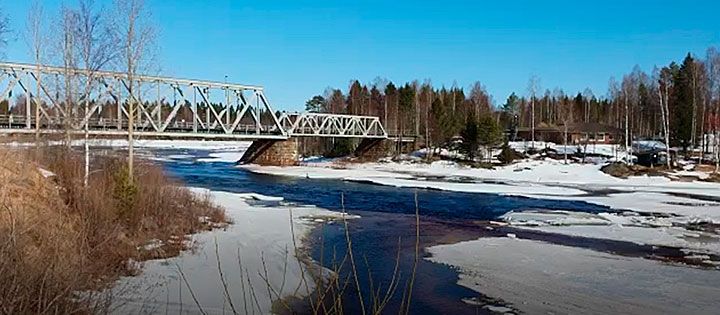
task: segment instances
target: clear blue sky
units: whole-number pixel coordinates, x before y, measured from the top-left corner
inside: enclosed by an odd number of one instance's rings
[[[456,84],[466,88],[477,80],[485,85],[498,105],[513,91],[526,94],[528,78],[534,73],[541,79],[541,89],[559,87],[573,93],[589,87],[598,95],[606,95],[608,79],[612,76],[620,77],[637,64],[646,71],[674,60],[681,60],[688,51],[703,57],[708,46],[720,44],[720,1],[452,1],[326,1],[240,1],[236,0],[194,1],[146,0],[158,29],[158,59],[165,75],[222,81],[226,74],[232,82],[264,85],[273,107],[288,110],[300,110],[307,99],[330,86],[346,89],[350,80],[356,78],[368,82],[379,76],[398,82],[416,79],[431,79],[436,86]],[[14,61],[29,61],[26,44],[22,37],[29,1],[6,0],[0,3],[18,34],[9,44],[5,56]],[[60,0],[44,1],[47,13],[54,15]],[[97,1],[110,9],[110,1]]]

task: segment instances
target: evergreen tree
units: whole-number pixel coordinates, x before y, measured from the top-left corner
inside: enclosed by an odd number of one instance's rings
[[[399,134],[398,127],[397,94],[397,89],[395,85],[390,81],[385,88],[385,119],[384,123],[387,131],[392,134],[397,135]]]
[[[432,133],[433,137],[433,142],[441,145],[446,143],[454,136],[452,122],[451,123],[452,118],[450,114],[446,109],[446,107],[443,103],[442,98],[436,96],[432,103],[431,108],[431,113],[434,118],[433,123],[434,121],[433,128],[434,132]]]
[[[673,92],[671,95],[670,107],[671,115],[671,145],[676,146],[680,146],[686,151],[690,143],[692,132],[692,104],[693,100],[692,87],[692,68],[694,61],[689,53],[684,60],[678,71],[675,71],[673,75]]]
[[[312,113],[316,113],[325,112],[326,110],[326,101],[324,97],[320,95],[315,95],[309,100],[305,103],[305,110]]]
[[[483,146],[486,151],[486,155],[489,161],[492,157],[492,150],[503,142],[503,134],[501,129],[491,115],[485,115],[480,118],[477,124],[477,135],[478,143]]]
[[[515,125],[517,122],[515,118],[518,113],[518,108],[520,101],[517,95],[513,92],[507,99],[505,103],[502,106],[501,120],[503,126],[509,129],[517,129]]]
[[[474,160],[479,147],[479,136],[478,123],[473,113],[467,116],[463,130],[461,130],[460,135],[462,139],[461,152],[465,154],[470,160]]]
[[[406,132],[405,127],[409,121],[408,121],[408,114],[413,112],[414,103],[415,95],[415,89],[407,83],[402,87],[398,90],[399,98],[399,107],[400,113],[399,119],[401,135],[404,135]]]

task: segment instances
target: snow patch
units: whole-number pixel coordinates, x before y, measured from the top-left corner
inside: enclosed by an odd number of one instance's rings
[[[241,159],[245,152],[245,150],[240,151],[233,151],[217,152],[213,152],[209,154],[210,158],[203,158],[196,160],[199,162],[204,162],[209,163],[218,162],[233,163],[237,162]]]
[[[141,276],[122,278],[115,287],[118,291],[115,296],[119,304],[116,313],[137,313],[151,308],[159,312],[177,313],[181,310],[198,310],[191,294],[186,294],[189,285],[204,310],[209,313],[218,314],[228,310],[229,306],[223,294],[217,293],[223,291],[218,269],[218,258],[230,292],[236,298],[243,295],[243,288],[249,297],[249,286],[254,287],[261,314],[271,314],[273,299],[266,294],[259,294],[257,290],[266,290],[267,284],[263,278],[267,269],[268,281],[274,290],[284,297],[294,295],[300,297],[307,296],[314,288],[314,283],[308,271],[305,261],[299,262],[297,257],[303,257],[303,253],[294,249],[295,242],[301,247],[301,240],[319,223],[318,218],[355,218],[313,206],[302,207],[253,205],[247,200],[281,200],[281,198],[252,193],[242,194],[207,190],[202,188],[190,188],[195,193],[210,196],[212,200],[226,209],[226,215],[235,223],[222,230],[216,230],[192,236],[198,246],[196,250],[183,252],[177,257],[146,262]],[[246,278],[244,284],[239,281],[241,272]],[[235,306],[243,301],[235,299]],[[176,293],[185,290],[181,296]]]
[[[602,314],[606,313],[631,314],[666,313],[685,314],[713,314],[720,306],[720,287],[716,286],[720,278],[720,273],[714,270],[680,267],[640,258],[622,257],[581,248],[570,247],[529,240],[502,238],[482,238],[477,240],[448,245],[440,245],[427,248],[431,256],[428,260],[449,265],[459,271],[459,284],[489,297],[502,300],[523,313],[534,314]]]
[[[52,177],[56,176],[56,174],[50,171],[40,167],[37,168],[41,175],[46,178]]]

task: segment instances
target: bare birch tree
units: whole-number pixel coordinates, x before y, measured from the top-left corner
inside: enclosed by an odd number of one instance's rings
[[[560,104],[557,109],[560,116],[563,122],[563,131],[564,159],[564,163],[568,165],[568,126],[573,120],[573,110],[570,105],[564,102],[564,92],[558,88],[556,88],[555,93],[557,97]]]
[[[720,52],[714,47],[710,47],[707,52],[707,75],[709,83],[709,98],[711,103],[715,101],[715,106],[713,110],[713,120],[711,125],[714,140],[713,142],[715,165],[716,163],[715,172],[720,172],[720,127],[719,129],[720,119]]]
[[[535,149],[535,100],[537,92],[540,88],[539,86],[540,82],[538,77],[536,75],[532,75],[529,80],[528,85],[528,91],[531,104],[531,148]]]
[[[627,163],[632,165],[632,143],[633,135],[631,123],[632,108],[635,108],[638,102],[637,89],[638,76],[636,75],[637,71],[634,71],[629,75],[624,76],[621,85],[621,91],[623,102],[625,138],[624,144],[627,157]]]
[[[663,131],[666,149],[666,165],[669,170],[671,166],[670,161],[670,141],[669,116],[670,116],[668,103],[669,99],[670,86],[672,81],[671,74],[665,71],[656,69],[654,71],[655,82],[657,82],[657,88],[660,105],[662,119]]]
[[[692,101],[691,105],[692,107],[691,133],[691,152],[697,145],[696,135],[697,133],[697,114],[698,110],[697,105],[697,62],[693,61],[690,68],[691,79]]]
[[[582,93],[582,95],[585,101],[584,116],[584,122],[590,122],[590,111],[591,113],[590,104],[591,102],[594,97],[594,95],[591,89],[586,87]]]
[[[36,89],[35,94],[28,93],[31,99],[31,104],[35,104],[35,134],[36,142],[40,140],[40,106],[42,106],[40,99],[41,91],[41,73],[40,68],[45,57],[46,44],[48,39],[43,22],[45,21],[44,10],[42,4],[39,0],[34,0],[31,5],[27,18],[26,25],[28,44],[32,53],[36,67],[35,75],[36,85]]]
[[[76,77],[73,71],[77,65],[77,55],[75,41],[75,37],[78,19],[76,11],[68,7],[63,5],[61,9],[58,33],[58,49],[61,60],[63,70],[64,88],[64,119],[62,123],[64,129],[66,146],[71,147],[71,136],[72,124],[78,113],[75,104],[75,97],[76,93],[75,86],[75,81]]]
[[[116,39],[110,27],[110,23],[106,16],[102,14],[103,10],[95,8],[94,0],[80,0],[77,12],[77,26],[75,32],[75,42],[79,55],[80,68],[85,74],[84,79],[85,79],[83,92],[78,101],[83,103],[84,112],[82,121],[84,129],[85,163],[85,173],[84,182],[87,186],[89,171],[89,149],[88,145],[89,131],[89,119],[92,114],[90,110],[90,101],[93,89],[96,85],[98,71],[106,67],[117,55],[118,48]]]
[[[705,158],[705,154],[707,153],[707,144],[706,127],[708,122],[707,103],[710,90],[709,82],[706,69],[706,63],[701,60],[697,60],[695,67],[696,74],[697,100],[698,104],[699,132],[700,137],[699,142],[700,151],[699,164],[702,164]]]
[[[128,165],[129,179],[133,181],[134,139],[134,120],[136,113],[135,107],[139,97],[139,92],[136,85],[136,78],[140,69],[147,69],[148,64],[152,58],[151,52],[151,48],[154,42],[155,34],[154,29],[150,23],[150,16],[146,8],[143,0],[115,0],[117,19],[115,27],[118,32],[118,39],[122,46],[120,56],[122,60],[122,67],[126,77],[126,87],[128,94]]]

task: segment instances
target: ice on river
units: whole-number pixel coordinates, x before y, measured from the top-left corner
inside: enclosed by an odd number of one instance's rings
[[[215,162],[234,163],[239,161],[245,153],[245,149],[241,150],[235,151],[227,151],[213,152],[209,153],[210,158],[201,158],[196,161],[200,162],[208,162],[212,163]]]

